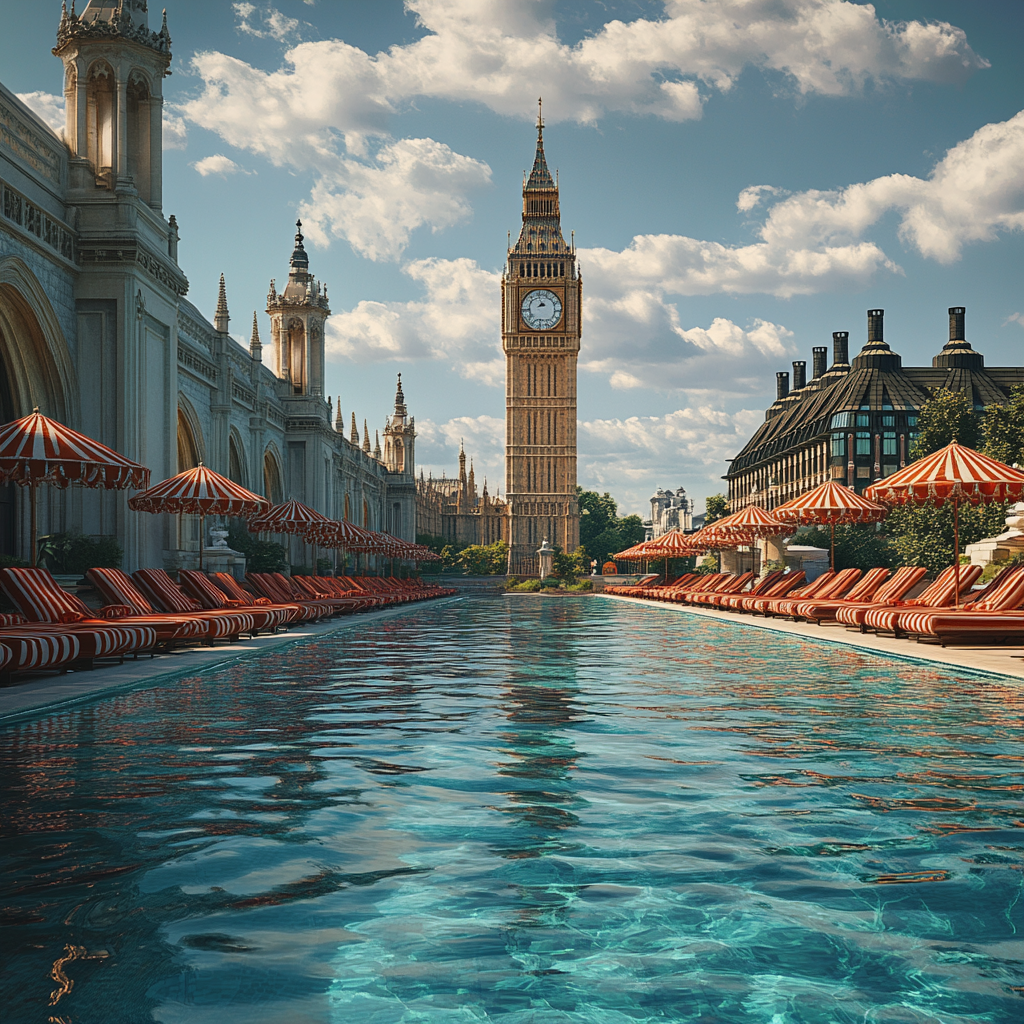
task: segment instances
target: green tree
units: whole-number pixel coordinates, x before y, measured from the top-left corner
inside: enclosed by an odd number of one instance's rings
[[[911,459],[922,458],[944,447],[954,440],[971,448],[977,448],[981,434],[981,422],[967,393],[939,388],[933,390],[919,412],[918,421],[918,436],[910,450]]]
[[[504,575],[507,570],[509,548],[505,541],[499,541],[491,545],[471,545],[463,549],[459,555],[457,561],[462,567],[465,573],[472,575]]]
[[[728,503],[726,497],[721,494],[716,494],[708,497],[705,504],[705,515],[704,524],[708,525],[717,521],[725,517],[728,513]]]
[[[588,572],[590,559],[585,548],[580,544],[573,553],[564,553],[556,550],[553,561],[553,574],[567,584],[577,584],[580,576]]]
[[[617,501],[608,493],[600,494],[577,487],[577,495],[580,511],[580,544],[585,549],[587,560],[596,559],[600,566],[617,552],[640,542],[644,537],[644,527],[641,519],[637,514],[619,518]]]
[[[835,532],[835,569],[858,568],[890,567],[899,557],[887,533],[877,528],[875,524],[837,525]],[[826,527],[816,526],[799,531],[793,538],[792,544],[812,546],[831,550],[831,531]]]
[[[1011,389],[1009,401],[1004,405],[995,405],[987,407],[983,415],[981,433],[986,454],[1007,464],[1024,464],[1024,385],[1014,385]]]
[[[288,566],[286,549],[280,543],[263,541],[250,533],[244,520],[232,519],[228,526],[229,531],[228,542],[229,547],[245,555],[247,571],[269,573],[284,571]]]

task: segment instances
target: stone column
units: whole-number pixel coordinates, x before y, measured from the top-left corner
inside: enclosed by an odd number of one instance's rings
[[[149,205],[156,210],[162,210],[162,114],[163,98],[159,95],[151,95],[149,103],[150,119],[150,196]]]
[[[123,180],[127,178],[127,78],[118,75],[116,79],[115,110],[115,121],[112,142],[113,146],[112,165],[116,179]]]

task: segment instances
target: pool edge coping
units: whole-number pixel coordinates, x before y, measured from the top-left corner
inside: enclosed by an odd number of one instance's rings
[[[959,658],[952,655],[948,648],[936,647],[934,653],[912,653],[887,646],[908,644],[912,641],[867,634],[852,633],[844,629],[843,634],[832,636],[807,632],[806,624],[776,619],[756,619],[749,615],[735,615],[717,610],[601,592],[592,596],[674,612],[694,615],[739,627],[747,626],[814,642],[852,647],[873,655],[918,664],[943,666],[982,676],[996,676],[1024,684],[1024,659],[1019,667],[1004,668],[965,663],[969,658],[961,647]],[[999,648],[985,648],[985,652],[1000,653],[1012,650],[1021,651],[1021,646]],[[1016,659],[1023,659],[1019,653]],[[823,630],[829,627],[818,627]]]

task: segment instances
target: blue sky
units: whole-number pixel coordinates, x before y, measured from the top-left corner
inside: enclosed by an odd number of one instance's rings
[[[947,306],[967,305],[968,337],[992,365],[1020,362],[1024,337],[1024,173],[1024,71],[1017,51],[1024,34],[1024,5],[1015,0],[850,3],[839,0],[543,0],[277,0],[273,3],[167,0],[175,64],[166,85],[165,212],[178,215],[191,300],[212,316],[219,273],[226,274],[234,329],[246,339],[253,310],[263,310],[269,279],[285,277],[296,215],[306,222],[312,269],[330,288],[328,391],[374,429],[382,425],[398,370],[421,431],[418,461],[429,469],[453,471],[460,437],[491,484],[502,479],[503,389],[497,284],[507,232],[518,228],[522,171],[532,159],[537,94],[544,94],[548,163],[560,170],[564,228],[575,230],[584,274],[585,310],[579,389],[580,483],[612,492],[627,511],[640,511],[655,487],[684,485],[698,500],[723,488],[720,478],[774,396],[775,373],[847,329],[855,353],[865,339],[865,309],[885,307],[887,340],[909,365],[928,362],[945,340]],[[59,118],[61,67],[50,55],[60,4],[1,1],[0,73],[5,84],[50,117]]]

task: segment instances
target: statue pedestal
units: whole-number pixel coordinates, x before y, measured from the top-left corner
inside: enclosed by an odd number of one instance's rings
[[[994,562],[1006,561],[1015,555],[1024,552],[1024,502],[1013,505],[1008,511],[1006,518],[1007,531],[993,538],[987,538],[966,547],[965,552],[972,565],[986,566]]]
[[[240,581],[244,580],[246,568],[246,559],[244,555],[227,547],[214,546],[203,548],[202,569],[205,573],[223,572],[230,573],[235,579]],[[195,551],[179,552],[180,567],[185,569],[196,570],[200,569],[199,553]]]

